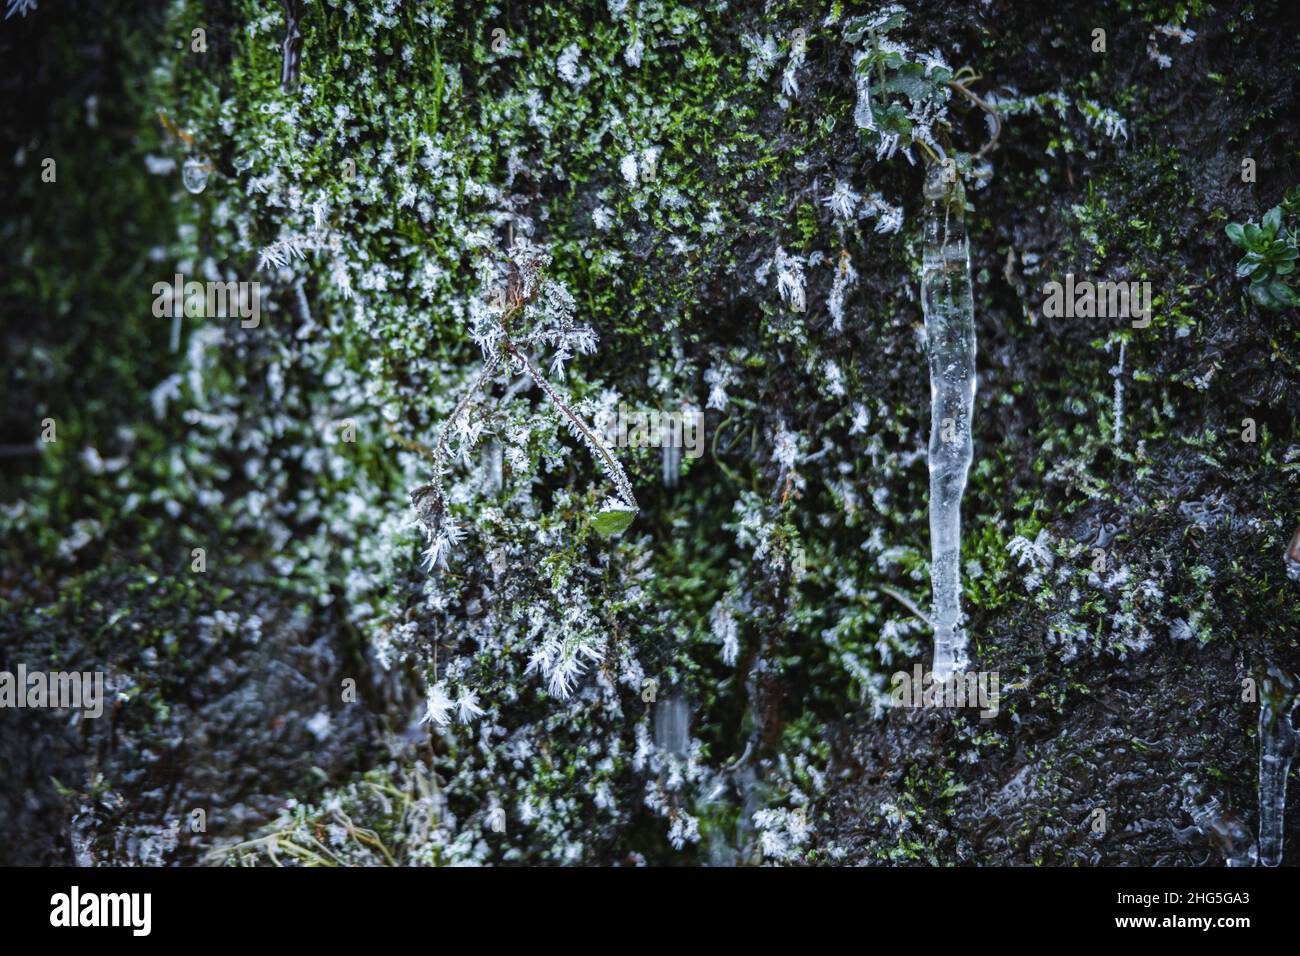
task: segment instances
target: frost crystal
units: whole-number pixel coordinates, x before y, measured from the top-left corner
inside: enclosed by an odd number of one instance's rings
[[[458,718],[461,722],[468,723],[483,715],[486,711],[478,704],[477,693],[467,688],[462,688],[457,701]]]
[[[798,71],[805,61],[806,53],[806,39],[802,33],[798,33],[792,42],[790,55],[782,77],[782,94],[788,97],[797,96],[799,92]]]
[[[774,262],[777,273],[777,287],[779,293],[795,312],[805,312],[805,280],[802,261],[797,257],[787,255],[782,247],[778,247]]]
[[[853,190],[847,182],[837,181],[831,195],[822,201],[837,218],[846,222],[852,219],[858,204],[861,200],[861,196]]]
[[[711,625],[712,633],[722,646],[721,654],[723,662],[728,666],[734,666],[739,650],[736,622],[731,610],[724,602],[719,602],[714,607],[711,617]]]
[[[431,722],[443,727],[449,724],[453,704],[446,694],[443,682],[439,681],[428,688],[426,704],[426,712],[420,723]]]
[[[706,408],[722,411],[726,409],[729,399],[727,389],[734,379],[734,372],[728,365],[716,368],[711,368],[705,372],[705,381],[710,387],[709,395],[706,404]]]
[[[867,218],[877,218],[876,233],[887,234],[899,231],[903,224],[903,211],[901,207],[895,207],[886,202],[880,194],[876,193],[865,201],[862,208],[861,215]]]
[[[636,153],[630,153],[625,156],[621,162],[620,169],[622,175],[629,185],[637,185],[639,175],[638,168],[638,159]]]
[[[578,44],[574,43],[565,48],[556,62],[556,70],[565,81],[578,88],[585,86],[590,79],[591,74],[589,70],[585,68],[579,69],[579,60],[581,52]]]
[[[841,254],[828,300],[828,310],[832,319],[834,331],[841,331],[843,327],[843,310],[846,297],[851,288],[856,284],[858,276],[851,263],[851,257],[848,251],[844,250]]]

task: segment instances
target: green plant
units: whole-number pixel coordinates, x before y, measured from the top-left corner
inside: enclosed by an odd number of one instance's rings
[[[1250,277],[1249,295],[1260,307],[1277,311],[1296,305],[1300,300],[1286,277],[1294,273],[1296,260],[1300,253],[1297,249],[1294,233],[1288,233],[1282,221],[1284,209],[1289,213],[1300,207],[1300,187],[1294,187],[1287,194],[1281,205],[1275,206],[1265,214],[1261,223],[1229,223],[1225,229],[1229,239],[1246,253],[1237,263],[1237,276],[1241,278]]]
[[[1300,185],[1296,185],[1287,191],[1280,205],[1284,213],[1288,215],[1293,215],[1300,211]]]

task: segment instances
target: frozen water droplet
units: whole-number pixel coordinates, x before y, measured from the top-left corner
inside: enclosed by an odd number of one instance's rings
[[[209,174],[212,168],[206,157],[191,157],[185,161],[182,172],[183,183],[188,192],[194,194],[200,193],[205,189]]]
[[[1297,529],[1284,555],[1284,565],[1289,578],[1293,580],[1300,580],[1300,528]]]
[[[236,171],[243,172],[251,168],[253,164],[253,160],[251,155],[245,154],[238,157],[233,161],[233,165]]]

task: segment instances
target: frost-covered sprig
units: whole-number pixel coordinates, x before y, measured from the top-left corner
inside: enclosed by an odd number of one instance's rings
[[[903,209],[892,205],[884,200],[883,196],[878,192],[866,198],[862,206],[860,214],[863,218],[876,218],[875,232],[881,234],[888,234],[898,232],[903,224]]]
[[[296,260],[304,258],[306,243],[302,236],[290,235],[282,238],[263,248],[259,254],[259,269],[264,270],[269,267],[282,268]]]
[[[475,381],[462,397],[440,430],[438,441],[433,451],[433,476],[430,482],[412,491],[410,496],[418,521],[428,540],[428,546],[424,552],[426,567],[430,570],[444,565],[453,546],[460,540],[462,533],[451,515],[443,478],[449,445],[449,434],[467,412],[469,403],[500,365],[500,360],[493,356],[488,358]]]
[[[1104,107],[1089,99],[1084,98],[1078,102],[1078,108],[1083,115],[1087,126],[1094,129],[1100,127],[1106,135],[1113,141],[1120,139],[1128,140],[1127,124],[1125,119],[1112,109]]]
[[[848,293],[857,282],[858,276],[851,262],[851,256],[847,250],[842,250],[837,264],[833,283],[828,302],[828,310],[832,318],[833,328],[836,332],[842,331],[844,316],[844,306]]]
[[[802,30],[796,30],[793,36],[788,60],[782,75],[782,93],[788,97],[794,97],[798,95],[800,89],[798,77],[798,73],[805,60],[807,47],[806,32]]]
[[[799,257],[787,254],[783,248],[778,246],[773,263],[777,274],[777,289],[780,296],[795,312],[804,312],[806,307],[805,292],[804,262]]]
[[[451,515],[443,477],[452,430],[459,434],[462,453],[469,453],[483,429],[469,420],[469,404],[504,363],[509,363],[534,381],[560,413],[571,433],[591,450],[616,487],[622,507],[604,509],[636,512],[639,508],[628,475],[594,430],[574,410],[571,403],[535,366],[525,350],[549,346],[555,350],[551,371],[562,376],[564,363],[576,352],[589,355],[597,348],[595,331],[574,319],[574,298],[562,284],[544,277],[550,255],[523,241],[513,247],[508,263],[503,267],[485,266],[485,280],[499,282],[496,293],[486,302],[477,300],[470,305],[470,335],[484,353],[483,369],[443,424],[433,453],[433,480],[411,492],[412,506],[429,543],[424,556],[429,570],[442,565],[462,534]]]
[[[823,200],[823,204],[828,207],[837,219],[847,223],[852,220],[861,200],[861,196],[853,190],[850,184],[842,180],[837,180],[831,194]]]
[[[620,496],[629,508],[639,510],[630,482],[622,466],[596,435],[595,431],[584,422],[559,393],[555,387],[549,383],[518,348],[507,341],[506,349],[527,375],[535,381],[551,401],[560,411],[571,433],[586,445],[593,452],[612,481]]]

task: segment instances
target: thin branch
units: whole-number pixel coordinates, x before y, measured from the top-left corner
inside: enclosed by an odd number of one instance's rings
[[[918,618],[933,630],[933,624],[931,618],[920,610],[914,602],[904,594],[890,586],[882,585],[880,589],[901,603]]]
[[[948,87],[959,92],[993,119],[994,123],[994,129],[991,137],[987,143],[974,155],[976,159],[982,159],[996,147],[1002,128],[1002,121],[1000,115],[992,106],[962,83],[953,79],[945,82]]]
[[[571,425],[597,454],[601,460],[604,468],[611,478],[624,502],[634,509],[640,510],[633,493],[630,481],[621,465],[587,426],[568,406],[555,389],[541,374],[512,342],[505,340],[505,347],[568,420]]]

